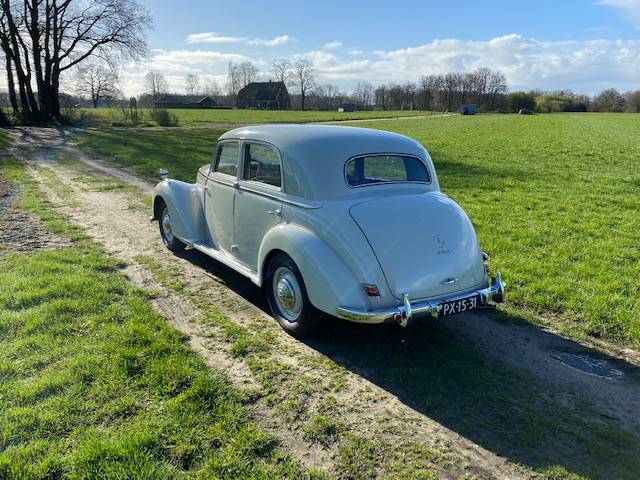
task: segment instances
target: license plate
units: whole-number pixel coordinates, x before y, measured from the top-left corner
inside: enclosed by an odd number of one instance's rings
[[[468,311],[475,309],[479,307],[479,297],[477,295],[472,297],[456,300],[445,302],[439,305],[439,316],[443,317],[444,316],[452,315]]]

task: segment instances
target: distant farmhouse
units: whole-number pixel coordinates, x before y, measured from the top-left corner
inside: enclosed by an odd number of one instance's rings
[[[217,102],[208,96],[196,95],[164,95],[154,102],[155,108],[191,108],[198,109],[213,108],[217,107]]]
[[[256,109],[275,110],[290,109],[290,97],[284,82],[278,81],[269,81],[267,82],[254,82],[250,83],[239,91],[237,95],[236,106],[241,109]]]

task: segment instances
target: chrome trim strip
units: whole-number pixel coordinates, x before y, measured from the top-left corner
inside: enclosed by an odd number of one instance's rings
[[[406,326],[413,317],[427,315],[437,315],[439,312],[443,303],[472,297],[479,296],[481,304],[487,304],[490,300],[499,303],[503,301],[506,285],[498,271],[495,276],[491,280],[491,285],[485,288],[475,290],[462,294],[450,297],[445,297],[434,299],[429,301],[412,304],[407,293],[403,293],[403,305],[380,310],[366,310],[348,307],[338,307],[336,316],[343,319],[359,323],[368,323],[372,324],[381,323],[392,320],[396,320],[402,326]]]
[[[219,250],[213,248],[200,242],[191,242],[181,239],[184,243],[193,248],[200,251],[214,259],[226,265],[249,279],[258,286],[261,286],[261,279],[257,272],[254,272],[242,264],[233,257]]]
[[[252,188],[241,182],[238,187],[241,190],[256,194],[264,197],[274,199],[280,201],[284,203],[303,208],[308,209],[318,209],[323,206],[320,204],[305,203],[288,199],[284,196],[280,196],[276,194]]]
[[[212,181],[212,182],[227,186],[229,187],[236,188],[238,184],[237,180],[230,181],[228,182],[218,178],[211,176],[208,180]],[[236,177],[232,177],[230,178],[234,178]]]

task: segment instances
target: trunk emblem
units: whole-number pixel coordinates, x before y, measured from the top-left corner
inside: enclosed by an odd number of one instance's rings
[[[434,251],[435,255],[449,255],[451,252],[447,245],[446,241],[441,234],[435,234],[433,237],[433,242],[435,247]]]
[[[442,282],[443,285],[451,285],[457,282],[458,280],[458,278],[449,278],[443,281]]]

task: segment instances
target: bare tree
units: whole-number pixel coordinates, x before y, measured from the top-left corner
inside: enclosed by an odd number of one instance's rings
[[[15,88],[17,83],[20,100],[20,107],[25,119],[60,119],[60,76],[90,58],[97,58],[108,63],[114,62],[118,57],[139,58],[147,53],[146,33],[151,24],[151,17],[137,0],[0,0],[0,45],[7,59],[6,64],[10,94],[17,98]],[[37,87],[37,100],[33,89]]]
[[[624,97],[625,103],[625,111],[629,113],[640,113],[640,90],[636,90],[638,91],[627,92]]]
[[[595,105],[598,111],[603,112],[622,112],[624,105],[624,97],[615,89],[607,89],[598,94],[595,100]]]
[[[247,61],[239,64],[237,67],[239,74],[241,88],[243,88],[250,83],[255,82],[257,78],[258,74],[258,70],[253,63]]]
[[[117,81],[118,83],[118,74],[111,68],[93,62],[82,65],[76,70],[76,90],[79,95],[90,99],[94,108],[97,108],[101,99],[115,96],[118,92]]]
[[[250,83],[256,81],[258,74],[258,70],[253,63],[247,61],[239,64],[235,64],[229,61],[228,68],[227,91],[229,95],[236,96],[239,90],[243,88]]]
[[[374,93],[375,97],[375,103],[376,107],[380,108],[385,111],[387,107],[388,97],[388,93],[387,89],[384,85],[380,85],[380,86],[376,88]]]
[[[155,71],[150,71],[146,74],[144,83],[146,92],[152,96],[154,101],[156,101],[164,94],[168,91],[168,85],[166,80],[163,74],[159,72]]]
[[[422,110],[435,110],[439,108],[440,93],[442,89],[443,81],[443,77],[440,75],[427,75],[420,78],[420,89],[419,100]]]
[[[447,111],[451,112],[458,106],[460,102],[462,79],[462,75],[455,72],[451,72],[444,75],[443,79],[442,88],[443,105]]]
[[[505,75],[501,72],[492,71],[488,78],[487,90],[486,93],[488,100],[488,106],[489,110],[494,110],[497,104],[497,100],[500,96],[504,96],[507,92],[507,88],[506,79]]]
[[[222,93],[222,92],[219,85],[218,84],[215,80],[212,79],[207,82],[204,85],[203,90],[202,88],[202,93],[213,98],[216,97],[220,97]]]
[[[318,104],[320,109],[325,110],[335,110],[342,99],[343,95],[336,86],[329,84],[324,85],[319,85],[315,88],[314,92],[317,97]]]
[[[373,100],[373,88],[371,84],[365,81],[359,81],[356,86],[353,95],[354,100],[359,104],[365,107],[369,107]]]
[[[240,84],[241,83],[240,76],[235,64],[231,60],[228,64],[227,90],[228,95],[235,97],[240,89],[242,88]]]
[[[200,93],[200,76],[196,73],[194,74],[187,74],[185,78],[185,90],[188,95],[196,95]]]
[[[299,91],[301,98],[301,109],[305,111],[305,100],[309,92],[315,84],[315,76],[313,67],[309,61],[305,60],[299,60],[294,65],[290,74],[290,78],[291,84]]]
[[[290,71],[291,67],[291,62],[287,59],[277,59],[272,62],[272,72],[275,80],[285,83],[288,81]]]

